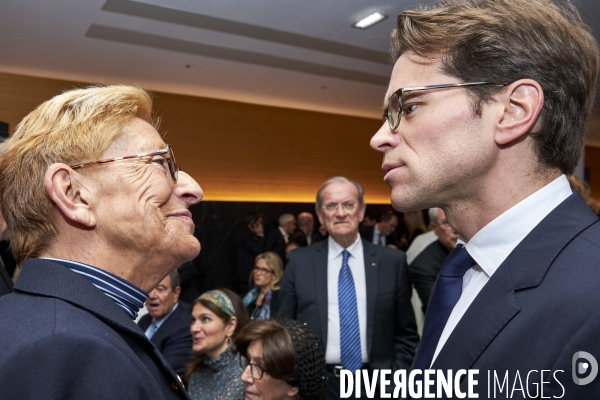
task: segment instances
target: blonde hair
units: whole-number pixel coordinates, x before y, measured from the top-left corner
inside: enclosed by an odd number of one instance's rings
[[[48,167],[54,163],[72,163],[99,159],[103,153],[122,132],[122,128],[135,116],[151,124],[152,99],[144,90],[132,86],[115,85],[111,86],[97,86],[67,91],[43,103],[25,117],[18,125],[14,134],[3,145],[3,150],[0,156],[0,201],[3,214],[11,231],[11,248],[17,262],[21,265],[27,258],[38,256],[50,243],[58,233],[52,203],[45,190],[44,179]]]
[[[255,259],[255,264],[259,259],[264,259],[267,265],[272,269],[275,276],[275,280],[271,284],[271,288],[274,290],[279,290],[283,276],[283,263],[279,255],[273,252],[269,252],[260,253]]]

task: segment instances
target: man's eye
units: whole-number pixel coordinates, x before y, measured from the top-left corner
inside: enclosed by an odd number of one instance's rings
[[[419,105],[415,104],[408,104],[404,106],[403,107],[402,112],[404,115],[408,115],[412,113],[417,107]]]

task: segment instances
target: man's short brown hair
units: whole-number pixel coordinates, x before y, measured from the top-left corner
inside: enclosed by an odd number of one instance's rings
[[[559,6],[554,0],[443,0],[438,2],[400,13],[397,20],[397,28],[392,33],[392,59],[394,63],[404,52],[411,50],[421,56],[440,59],[442,72],[468,82],[484,81],[510,83],[520,79],[533,79],[541,85],[544,95],[544,103],[540,121],[532,135],[540,164],[559,169],[568,175],[573,172],[582,154],[586,121],[593,105],[599,61],[598,44],[570,1],[562,1]],[[504,88],[492,85],[481,85],[467,88],[474,96],[473,108],[476,115],[480,115],[482,105]]]

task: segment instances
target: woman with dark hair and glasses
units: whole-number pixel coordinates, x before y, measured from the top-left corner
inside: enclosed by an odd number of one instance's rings
[[[237,350],[240,354],[240,364],[243,370],[241,378],[245,386],[246,399],[275,400],[295,399],[306,400],[325,400],[326,377],[325,353],[318,339],[304,324],[288,319],[253,321],[240,332],[235,341]]]
[[[214,400],[245,399],[244,387],[239,377],[242,372],[237,357],[232,350],[232,341],[244,326],[249,322],[249,318],[238,295],[227,289],[205,292],[194,303],[192,314],[191,332],[193,340],[192,348],[196,361],[187,368],[186,375],[189,395],[194,400]]]
[[[255,260],[255,266],[252,271],[251,282],[255,286],[243,297],[243,302],[249,315],[252,320],[261,320],[268,319],[277,312],[277,299],[283,275],[283,263],[280,257],[274,252],[266,252],[258,255]]]

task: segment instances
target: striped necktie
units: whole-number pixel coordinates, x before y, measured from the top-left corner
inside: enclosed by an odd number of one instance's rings
[[[340,350],[341,354],[340,358],[341,364],[344,368],[353,372],[362,367],[362,357],[356,295],[353,277],[348,262],[350,254],[347,250],[343,250],[342,255],[343,255],[342,266],[339,276],[338,285],[339,317],[340,319]]]

